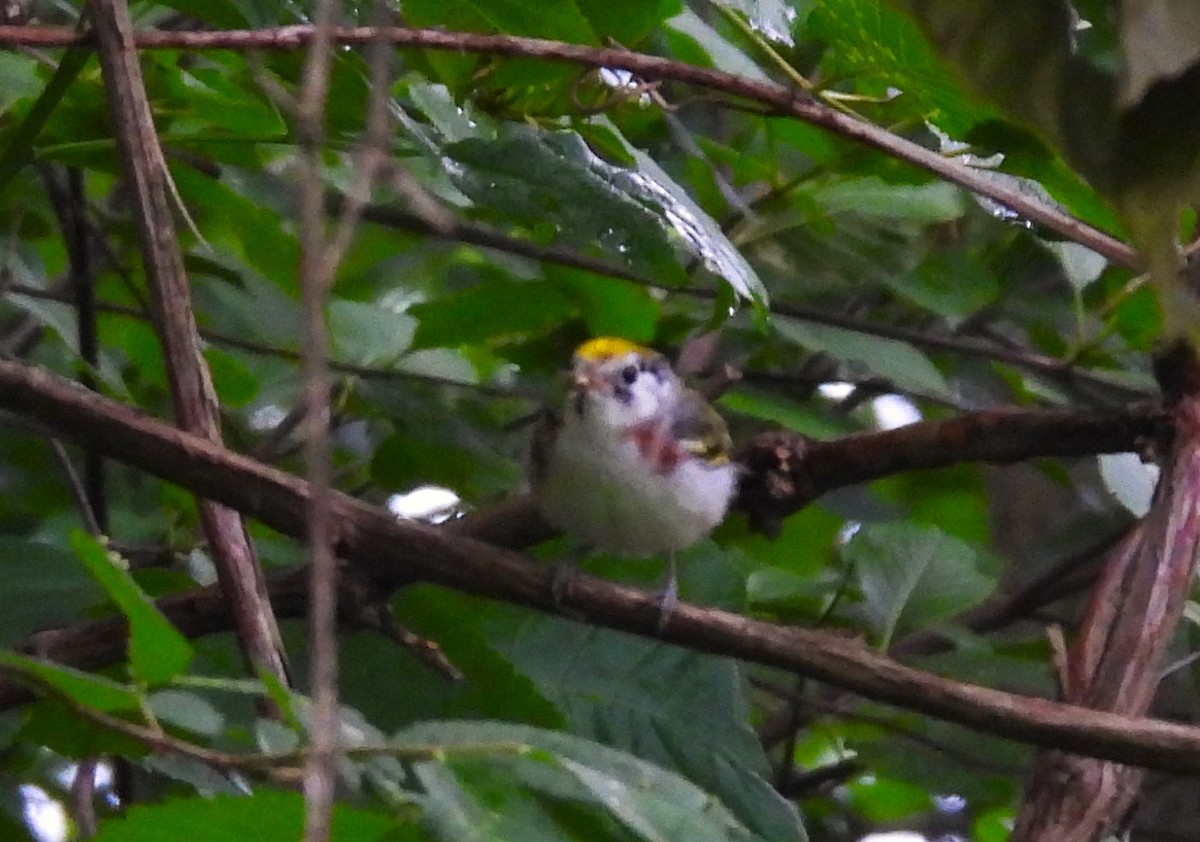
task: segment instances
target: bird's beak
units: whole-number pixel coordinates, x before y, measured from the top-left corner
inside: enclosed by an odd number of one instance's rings
[[[573,371],[571,390],[576,393],[582,393],[594,391],[603,386],[603,380],[597,376],[596,371],[590,366],[582,366]]]
[[[582,372],[575,372],[572,383],[572,390],[578,392],[588,391],[594,388],[595,382],[590,373]]]

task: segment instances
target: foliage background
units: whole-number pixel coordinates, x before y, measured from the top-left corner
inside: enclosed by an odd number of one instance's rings
[[[695,378],[713,384],[737,442],[776,428],[821,439],[1000,407],[1061,408],[1085,415],[1158,399],[1148,355],[1163,326],[1147,276],[1096,254],[1091,230],[1051,231],[882,150],[702,88],[520,58],[406,49],[391,56],[386,158],[325,303],[330,357],[339,373],[332,414],[335,486],[381,506],[426,485],[452,489],[464,511],[486,510],[522,486],[526,415],[556,394],[556,374],[585,336],[617,334],[680,355]],[[335,838],[856,839],[874,830],[905,827],[981,840],[1006,839],[1031,749],[778,672],[419,583],[391,599],[400,624],[437,645],[463,677],[456,682],[382,633],[347,626],[339,651],[345,726],[367,743],[395,734],[394,753],[345,765],[350,784],[336,811]],[[407,0],[387,13],[405,25],[510,34],[629,49],[804,88],[820,103],[916,143],[1153,255],[1194,221],[1186,209],[1196,133],[1162,131],[1168,106],[1191,92],[1194,54],[1180,35],[1181,66],[1160,68],[1137,23],[1100,1],[1076,4],[1088,29],[1033,4],[916,4],[858,0],[768,2]],[[1097,561],[1147,506],[1153,482],[1137,458],[1090,457],[898,474],[830,493],[783,520],[774,539],[755,533],[740,513],[682,559],[683,599],[789,624],[832,629],[943,676],[1049,698],[1057,693],[1047,623],[1072,624]],[[281,94],[299,89],[302,53],[158,49],[141,53],[147,92],[175,188],[182,250],[228,446],[298,474],[304,471],[294,413],[302,397],[298,138]],[[0,338],[4,353],[70,376],[89,375],[107,396],[170,418],[170,391],[95,58],[28,47],[0,54]],[[14,648],[32,632],[122,608],[146,645],[108,673],[175,735],[226,753],[292,749],[303,732],[304,698],[288,701],[283,724],[256,718],[234,640],[226,633],[185,641],[136,605],[214,581],[194,501],[181,489],[112,462],[104,484],[105,534],[132,574],[112,582],[102,550],[81,535],[81,504],[64,466],[84,459],[12,416],[0,441],[0,642]],[[92,690],[72,698],[55,676],[50,697],[4,713],[5,833],[27,837],[17,783],[33,782],[64,800],[73,761],[105,753],[134,758],[139,805],[118,818],[101,804],[100,838],[225,838],[244,826],[267,838],[296,838],[299,796],[96,726]],[[337,49],[331,71],[322,177],[331,198],[352,189],[370,93],[367,50]],[[306,21],[304,4],[177,0],[131,5],[140,29],[266,28]],[[94,279],[98,358],[84,361],[63,207],[79,207]],[[1190,827],[1167,782],[1152,789],[1133,825],[1149,839]],[[305,563],[305,547],[250,521],[252,539],[269,573]],[[595,558],[587,571],[646,587],[660,566]],[[1196,706],[1191,669],[1172,675],[1169,711],[1186,717]],[[65,1],[26,9],[38,24],[75,26],[82,9]],[[283,627],[300,689],[307,685],[302,625]],[[344,23],[371,23],[372,9],[342,4]],[[1195,610],[1172,648],[1191,651]],[[531,553],[550,560],[566,546],[552,540]],[[1003,622],[972,623],[1000,602]],[[1065,95],[1095,108],[1063,109]]]

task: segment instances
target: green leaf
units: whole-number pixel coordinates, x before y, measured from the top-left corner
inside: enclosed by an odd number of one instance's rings
[[[797,17],[797,11],[794,5],[777,0],[713,0],[714,4],[733,10],[743,15],[754,30],[766,39],[791,48],[795,45],[792,30]]]
[[[542,335],[567,318],[575,308],[556,286],[548,283],[490,279],[479,282],[456,294],[443,296],[428,303],[415,305],[408,311],[417,323],[413,344],[415,348],[450,347],[506,341]]]
[[[721,410],[767,421],[813,438],[830,438],[851,432],[850,425],[842,418],[832,417],[820,407],[800,403],[774,393],[739,385],[722,395],[717,404]]]
[[[581,801],[593,809],[603,809],[639,840],[722,840],[771,838],[751,834],[729,811],[707,793],[677,775],[629,755],[572,735],[497,722],[436,722],[417,725],[396,735],[401,742],[441,746],[450,759],[443,766],[454,774],[458,789],[444,785],[432,795],[437,800],[457,805],[454,811],[459,827],[470,827],[471,801],[494,802],[501,784],[526,788],[558,800]],[[508,774],[489,779],[486,800],[468,771],[482,760],[459,760],[453,751],[514,742],[527,748],[514,754],[494,752],[486,756],[486,762],[500,767]],[[496,814],[488,810],[487,819],[494,823]],[[804,838],[798,826],[796,838]]]
[[[246,406],[258,395],[259,383],[248,368],[234,355],[216,348],[207,348],[204,352],[204,357],[209,367],[215,389],[222,405],[236,408]]]
[[[243,842],[247,839],[277,840],[300,839],[303,833],[305,809],[303,796],[299,793],[259,789],[251,795],[241,797],[222,795],[210,798],[173,799],[157,804],[131,805],[122,816],[102,821],[98,832],[93,838],[97,842],[160,842],[165,839],[187,839],[191,842]],[[334,805],[332,817],[331,842],[370,842],[383,839],[387,832],[405,828],[416,829],[409,821],[339,803]],[[420,838],[408,835],[390,838]]]
[[[940,396],[951,396],[951,390],[943,375],[924,354],[907,343],[830,326],[800,321],[784,317],[775,317],[772,322],[777,331],[786,338],[811,350],[825,353],[835,359],[864,366],[872,373],[891,381],[898,389]]]
[[[952,135],[960,135],[973,125],[996,115],[994,110],[971,99],[944,66],[915,25],[881,0],[826,0],[817,4],[807,20],[807,34],[833,47],[826,53],[823,63],[829,74],[853,80],[862,93],[884,94],[891,88],[899,95],[892,109],[930,122]]]
[[[149,708],[160,721],[199,734],[212,737],[220,734],[224,726],[224,717],[207,699],[194,693],[172,689],[166,689],[153,693],[148,700]]]
[[[957,320],[973,314],[996,299],[1000,291],[999,281],[981,259],[969,254],[956,253],[949,255],[935,253],[909,273],[883,275],[884,283],[913,302],[951,320]]]
[[[464,675],[465,681],[450,683],[379,635],[352,634],[343,644],[341,659],[341,684],[345,701],[363,712],[373,723],[390,730],[423,719],[445,717],[508,719],[545,727],[561,727],[563,718],[530,679],[516,671],[510,662],[490,647],[484,627],[489,605],[481,599],[426,585],[415,585],[402,590],[393,605],[407,628],[436,643],[449,661]]]
[[[598,41],[587,20],[579,10],[574,0],[562,0],[552,3],[539,2],[535,0],[451,0],[451,2],[465,2],[499,31],[511,34],[541,37],[553,40],[594,44]]]
[[[572,132],[539,132],[520,126],[505,126],[497,139],[470,138],[443,146],[441,151],[456,163],[449,170],[456,187],[478,204],[494,212],[515,216],[541,231],[552,225],[563,242],[587,249],[598,245],[625,266],[667,285],[684,279],[675,253],[687,255],[724,280],[742,297],[765,301],[766,292],[759,278],[718,226],[654,160],[612,132],[636,165],[627,169],[606,162],[593,153],[579,135]]]
[[[83,48],[71,48],[64,53],[53,76],[29,112],[8,138],[0,155],[0,197],[4,195],[13,178],[30,160],[35,142],[67,91],[77,78],[91,57],[91,50]]]
[[[32,57],[13,52],[0,53],[0,113],[7,112],[20,100],[32,97],[39,93],[42,87],[37,72],[40,63]]]
[[[937,182],[920,185],[892,184],[874,176],[862,178],[838,179],[816,187],[809,194],[828,215],[852,213],[870,217],[882,217],[924,226],[952,221],[963,215],[965,208],[964,194],[951,184]]]
[[[631,48],[654,30],[655,26],[679,11],[681,0],[648,0],[631,3],[614,3],[609,0],[576,0],[577,5],[602,43],[608,38]]]
[[[545,275],[571,302],[578,310],[591,336],[611,335],[624,337],[636,342],[648,343],[654,339],[662,307],[660,303],[647,288],[636,284],[567,267],[546,265]]]
[[[609,631],[577,625],[553,617],[523,616],[496,610],[493,621],[498,648],[569,718],[573,732],[624,750],[684,774],[714,794],[749,827],[769,840],[803,839],[803,831],[795,813],[765,779],[770,768],[747,719],[747,701],[741,672],[733,661],[687,651]]]
[[[1072,23],[1068,6],[1034,0],[1017,0],[1007,3],[962,4],[951,0],[895,0],[893,4],[909,11],[942,58],[952,64],[972,90],[997,104],[1001,110],[1042,133],[1089,177],[1106,178],[1099,171],[1103,158],[1110,153],[1114,135],[1113,108],[1114,80],[1092,67],[1085,58],[1075,55],[1071,43]]]
[[[412,346],[417,323],[411,315],[399,312],[374,304],[334,298],[328,302],[328,317],[330,333],[330,345],[339,360],[365,364],[395,361]]]
[[[944,621],[981,600],[993,589],[993,581],[981,572],[978,554],[966,543],[935,528],[921,527],[905,522],[864,524],[843,548],[844,557],[853,567],[863,593],[866,618],[875,631],[881,648],[886,648],[897,631],[931,626]]]
[[[76,558],[59,545],[27,540],[7,535],[0,535],[0,602],[6,607],[0,614],[0,645],[13,645],[35,630],[64,624],[79,617],[83,610],[100,602],[104,596],[94,582],[80,567]]]
[[[764,305],[768,302],[767,290],[751,266],[727,237],[720,225],[692,200],[685,190],[665,172],[652,157],[629,143],[618,132],[618,136],[638,167],[637,173],[621,178],[613,171],[614,181],[627,183],[631,194],[645,203],[656,203],[692,256],[699,259],[708,270],[724,280],[739,297]]]
[[[108,679],[78,670],[41,661],[13,652],[0,651],[0,667],[22,674],[28,675],[51,686],[78,704],[105,712],[111,712],[137,709],[140,697],[131,688]]]
[[[131,671],[142,681],[153,686],[164,683],[185,670],[191,661],[194,653],[189,642],[157,609],[154,604],[137,585],[127,571],[119,567],[103,545],[87,534],[77,530],[71,535],[71,545],[76,555],[95,579],[117,605],[129,621],[130,631],[129,650]]]
[[[685,8],[681,13],[667,21],[667,28],[692,41],[707,57],[713,66],[731,74],[759,81],[768,81],[769,77],[757,63],[730,42],[690,8]],[[697,64],[702,62],[693,59]]]

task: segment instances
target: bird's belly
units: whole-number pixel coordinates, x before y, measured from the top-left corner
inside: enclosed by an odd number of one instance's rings
[[[569,426],[561,432],[550,468],[536,492],[541,510],[550,523],[588,545],[598,549],[633,556],[651,555],[686,548],[709,533],[722,520],[735,487],[735,470],[731,465],[709,466],[689,457],[664,473],[646,462],[633,441],[604,436],[591,437]]]

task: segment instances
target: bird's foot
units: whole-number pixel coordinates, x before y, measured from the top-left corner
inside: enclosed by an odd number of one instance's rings
[[[654,604],[659,610],[659,620],[656,628],[659,634],[666,631],[667,625],[671,620],[671,616],[679,605],[679,584],[674,576],[670,576],[655,596]]]
[[[578,565],[573,559],[564,559],[557,562],[554,566],[551,584],[551,594],[555,609],[561,613],[574,613],[567,607],[567,602],[570,596],[570,588],[580,572]]]

